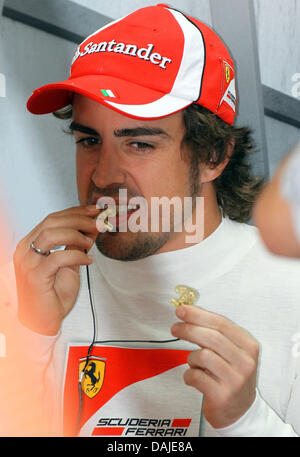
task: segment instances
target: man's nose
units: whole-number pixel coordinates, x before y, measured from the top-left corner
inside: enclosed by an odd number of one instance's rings
[[[125,182],[126,174],[125,170],[122,167],[121,161],[116,150],[111,146],[102,144],[101,151],[99,155],[95,170],[93,174],[92,179],[96,186],[100,188],[104,188],[112,184],[122,184]]]

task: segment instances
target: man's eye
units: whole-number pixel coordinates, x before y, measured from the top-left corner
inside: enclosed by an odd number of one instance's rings
[[[150,144],[145,142],[137,141],[133,141],[135,142],[131,142],[130,145],[137,150],[144,151],[148,149],[153,149],[153,145]]]
[[[94,146],[99,144],[99,138],[91,137],[83,137],[76,141],[76,144],[80,144],[81,146],[86,148],[90,148]]]

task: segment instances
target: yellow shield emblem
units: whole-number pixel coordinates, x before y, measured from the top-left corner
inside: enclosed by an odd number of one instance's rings
[[[230,69],[228,65],[226,65],[225,76],[226,74],[226,82],[229,83],[230,79]]]
[[[79,364],[79,376],[82,376],[81,387],[83,392],[90,398],[94,397],[98,394],[102,387],[104,379],[105,371],[106,359],[98,357],[91,356],[87,365],[85,369],[86,358],[80,359]],[[84,371],[83,375],[82,375],[83,369]]]

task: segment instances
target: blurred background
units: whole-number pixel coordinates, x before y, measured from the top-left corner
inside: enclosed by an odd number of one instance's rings
[[[110,20],[126,15],[138,8],[156,3],[151,0],[0,0],[0,132],[1,156],[0,179],[0,203],[3,217],[2,225],[7,228],[5,242],[6,249],[1,261],[9,259],[18,241],[24,236],[49,213],[77,204],[75,169],[75,149],[72,138],[63,133],[64,123],[51,115],[35,116],[26,111],[26,101],[34,89],[44,84],[68,78],[72,57],[79,42]],[[259,148],[252,160],[254,171],[268,178],[273,174],[279,162],[288,150],[299,139],[300,113],[300,0],[192,0],[170,0],[169,5],[199,19],[214,28],[226,42],[237,64],[238,88],[240,96],[239,113],[236,124],[251,125]]]

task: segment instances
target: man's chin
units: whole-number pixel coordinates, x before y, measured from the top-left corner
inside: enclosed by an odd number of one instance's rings
[[[160,233],[147,233],[139,232],[135,233],[129,232],[106,232],[104,233],[99,233],[95,242],[98,250],[105,256],[116,260],[127,261],[139,260],[154,254],[170,239],[170,233],[166,232]]]

